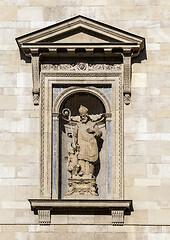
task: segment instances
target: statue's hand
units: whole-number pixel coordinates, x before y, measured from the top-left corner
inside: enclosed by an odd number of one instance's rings
[[[101,137],[102,136],[102,132],[100,130],[96,130],[95,135],[93,136],[97,137]]]
[[[87,130],[87,132],[92,134],[96,132],[95,131],[94,129],[87,128],[86,132]]]

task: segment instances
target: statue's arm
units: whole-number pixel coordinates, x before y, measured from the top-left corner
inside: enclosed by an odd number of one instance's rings
[[[89,116],[91,117],[92,122],[99,123],[103,121],[105,121],[106,117],[106,114],[105,113],[101,113],[103,114],[93,115]]]
[[[97,123],[92,126],[88,128],[87,129],[86,131],[91,134],[92,134],[97,137],[100,137],[102,135],[102,131],[100,130],[99,129],[97,125]]]
[[[95,132],[94,136],[99,137],[103,136],[102,135],[102,132],[97,125],[94,126]]]
[[[74,117],[71,117],[68,119],[62,116],[62,119],[67,122],[74,125],[75,124],[79,121],[78,120],[73,118]]]
[[[60,113],[60,118],[61,116],[63,120],[71,124],[73,124],[78,122],[77,117],[76,115],[76,117],[72,116],[71,117],[71,113],[70,109],[66,108],[62,110],[62,113]]]

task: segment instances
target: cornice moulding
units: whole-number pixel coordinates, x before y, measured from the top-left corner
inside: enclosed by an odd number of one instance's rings
[[[68,214],[69,212],[73,212],[76,210],[77,214],[79,212],[82,214],[83,211],[85,214],[100,214],[98,213],[107,214],[111,214],[112,216],[112,223],[113,225],[117,225],[119,226],[124,224],[124,216],[126,213],[126,211],[131,212],[132,210],[132,201],[130,200],[88,200],[90,199],[82,200],[62,200],[42,199],[29,199],[32,211],[39,216],[39,223],[42,224],[50,224],[51,222],[51,214],[55,213],[55,214],[59,213],[60,214]]]
[[[124,69],[123,73],[124,77],[124,96],[125,104],[129,105],[131,94],[131,59],[138,56],[145,47],[145,39],[141,37],[122,30],[82,16],[76,16],[76,17],[57,23],[53,25],[28,34],[16,38],[19,47],[25,56],[31,58],[32,65],[33,87],[33,97],[35,106],[39,104],[40,86],[40,67],[43,55],[47,58],[56,57],[71,57],[75,58],[96,57],[100,58],[105,57],[109,57],[112,59],[115,57],[119,57],[124,65]]]
[[[144,38],[135,35],[110,26],[82,16],[77,16],[67,20],[42,29],[28,34],[20,37],[16,38],[16,40],[20,48],[23,50],[24,54],[29,55],[24,50],[36,45],[39,48],[51,48],[51,46],[56,47],[62,47],[56,41],[63,39],[63,42],[66,36],[70,36],[76,33],[84,32],[84,31],[90,35],[95,36],[99,39],[104,38],[107,42],[106,46],[110,44],[115,48],[123,47],[131,45],[132,48],[138,48],[139,53],[144,47]],[[98,44],[98,47],[103,47],[101,43],[101,45],[96,42],[92,43],[87,42],[84,47],[92,46],[94,44]],[[82,44],[77,44],[73,47],[82,47]],[[67,44],[60,44],[65,46],[66,48]],[[74,45],[70,43],[69,45]]]

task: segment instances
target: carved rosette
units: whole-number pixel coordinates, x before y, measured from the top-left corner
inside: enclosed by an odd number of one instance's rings
[[[90,71],[88,72],[95,71],[99,72],[102,71],[121,71],[122,67],[122,65],[120,64],[95,64],[84,62],[77,62],[79,63],[63,64],[42,64],[41,68],[43,72],[44,71],[63,71],[83,72]]]
[[[41,70],[43,71],[47,71],[68,72],[75,72],[75,74],[77,74],[83,72],[87,73],[90,72],[97,72],[99,73],[104,71],[107,72],[121,72],[122,70],[122,64],[115,64],[111,63],[109,64],[105,64],[101,63],[101,64],[96,63],[96,64],[84,62],[76,62],[78,63],[60,64],[42,64],[41,66]],[[131,48],[126,48],[124,49],[123,50],[123,61],[124,83],[124,101],[126,105],[130,105],[131,93],[131,63],[132,53]],[[33,99],[34,105],[39,105],[40,87],[39,60],[39,56],[32,54],[32,66],[33,88]]]
[[[83,62],[77,62],[79,63],[61,64],[42,64],[41,66],[41,70],[43,71],[47,71],[68,72],[74,72],[77,74],[83,72],[87,72],[85,73],[92,72],[97,72],[99,73],[104,71],[107,72],[121,72],[122,70],[122,64],[95,64]],[[124,101],[126,105],[130,105],[131,93],[131,63],[132,53],[131,48],[126,48],[124,49],[123,50],[123,62],[124,82]],[[39,76],[40,78],[39,69],[39,56],[36,56],[32,55],[32,67],[33,87],[33,99],[34,105],[39,105],[40,87],[40,81]]]

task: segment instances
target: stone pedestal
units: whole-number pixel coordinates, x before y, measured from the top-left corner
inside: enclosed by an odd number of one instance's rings
[[[68,180],[68,187],[69,185],[68,191],[66,197],[67,198],[81,198],[79,199],[86,198],[96,197],[98,196],[97,189],[96,179],[94,178],[71,178],[69,179]]]

